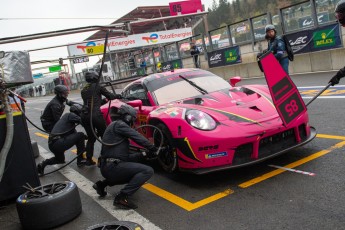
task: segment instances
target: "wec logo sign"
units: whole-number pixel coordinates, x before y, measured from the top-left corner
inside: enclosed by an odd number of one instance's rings
[[[222,56],[222,54],[217,54],[215,55],[210,57],[210,60],[213,61],[217,60],[221,60]]]
[[[307,40],[307,36],[303,36],[305,37],[298,37],[295,41],[289,40],[289,41],[292,46],[296,45],[303,44],[307,43],[306,38]]]

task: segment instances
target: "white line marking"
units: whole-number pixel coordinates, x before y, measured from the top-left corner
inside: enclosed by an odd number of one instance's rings
[[[82,175],[70,167],[68,166],[59,171],[60,173],[71,181],[73,181],[78,187],[82,191],[89,196],[96,202],[113,216],[120,221],[129,221],[137,223],[145,229],[152,230],[163,230],[157,226],[144,217],[140,215],[140,214],[133,210],[124,210],[116,209],[113,205],[113,199],[111,198],[100,199],[92,187],[93,183]],[[43,146],[38,145],[41,157],[46,159],[51,157],[54,155],[42,147]]]
[[[297,173],[310,176],[314,176],[317,174],[313,173],[300,170],[293,169],[279,166],[273,165],[268,165],[268,166],[276,168],[281,169],[288,171]]]

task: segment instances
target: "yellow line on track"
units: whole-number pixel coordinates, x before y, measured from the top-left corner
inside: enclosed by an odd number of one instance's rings
[[[344,146],[345,146],[345,140],[341,142],[336,144],[325,150],[322,150],[309,156],[284,166],[282,167],[289,168],[294,168],[308,162],[325,155],[331,152],[332,150],[340,148]],[[275,170],[245,182],[238,185],[241,188],[246,188],[256,184],[284,172],[286,172],[286,170],[281,169],[277,169]]]
[[[230,189],[228,189],[224,191],[211,196],[199,201],[192,203],[184,199],[169,192],[149,183],[147,183],[142,186],[142,187],[151,192],[184,209],[188,211],[191,211],[206,205],[210,203],[225,197],[233,193],[234,193],[234,191]]]

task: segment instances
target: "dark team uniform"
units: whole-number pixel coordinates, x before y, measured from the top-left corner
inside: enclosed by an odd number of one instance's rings
[[[88,139],[86,149],[86,153],[88,161],[91,161],[93,155],[94,149],[94,144],[96,140],[93,133],[91,127],[90,122],[91,108],[92,110],[92,124],[98,135],[102,137],[106,128],[106,124],[102,114],[100,110],[102,103],[102,95],[106,97],[107,99],[111,100],[122,97],[109,92],[106,88],[99,85],[95,83],[89,83],[82,89],[81,94],[84,104],[83,112],[81,115],[83,125],[88,136]],[[91,102],[94,94],[93,105],[92,109],[91,106]]]
[[[47,132],[51,132],[54,126],[58,121],[64,112],[65,106],[63,98],[59,97],[60,96],[55,96],[47,105],[45,108],[43,113],[40,118],[43,127]]]

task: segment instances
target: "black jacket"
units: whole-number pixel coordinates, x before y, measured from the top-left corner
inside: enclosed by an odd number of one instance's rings
[[[100,108],[102,104],[102,95],[106,97],[107,99],[111,100],[116,99],[122,97],[120,95],[116,95],[108,91],[105,87],[97,85],[96,83],[87,83],[83,89],[82,88],[81,95],[83,100],[84,106],[84,112],[86,113],[91,111],[91,103],[92,97],[94,94],[93,108],[93,112],[98,113],[96,112],[100,113]]]
[[[81,123],[81,118],[77,115],[74,113],[65,113],[61,118],[55,125],[50,134],[50,138],[58,136],[65,136],[70,134],[76,132],[75,127],[76,125]]]
[[[119,159],[123,161],[129,161],[129,139],[133,140],[136,143],[151,151],[155,151],[156,147],[152,144],[143,136],[135,130],[128,126],[124,121],[120,120],[116,120],[109,125],[106,130],[103,136],[102,141],[108,144],[121,142],[120,144],[113,146],[109,146],[103,145],[101,155],[104,158],[114,158]]]
[[[59,120],[63,113],[65,108],[65,105],[63,100],[57,96],[55,96],[47,105],[45,108],[43,113],[40,118],[42,122],[48,122],[54,124]]]

